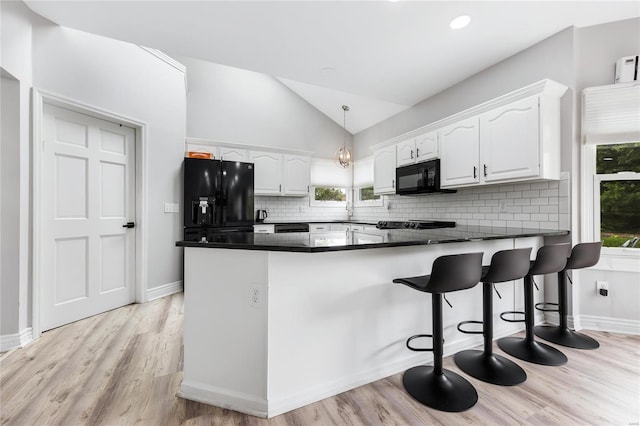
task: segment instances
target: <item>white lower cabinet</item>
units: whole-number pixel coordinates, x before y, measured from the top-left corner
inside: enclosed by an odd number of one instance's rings
[[[275,233],[275,226],[272,224],[264,224],[260,225],[254,225],[253,227],[254,233],[271,234]]]

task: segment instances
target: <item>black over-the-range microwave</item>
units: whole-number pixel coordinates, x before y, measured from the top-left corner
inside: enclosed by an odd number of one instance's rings
[[[424,162],[396,168],[396,194],[405,195],[420,194],[443,193],[450,193],[457,192],[454,190],[440,189],[440,159],[434,159]]]

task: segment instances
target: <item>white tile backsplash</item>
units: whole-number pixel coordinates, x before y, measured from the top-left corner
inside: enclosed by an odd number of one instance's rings
[[[459,189],[455,194],[439,194],[420,196],[402,196],[394,195],[384,196],[384,205],[373,207],[354,207],[352,220],[376,222],[380,220],[404,220],[408,219],[427,220],[453,220],[460,224],[484,226],[497,226],[520,227],[538,229],[569,229],[569,199],[568,195],[569,177],[568,173],[563,173],[563,179],[559,181],[498,185]],[[268,211],[268,221],[308,220],[319,221],[348,220],[348,214],[345,207],[327,207],[309,206],[309,197],[275,197],[255,196],[255,209],[263,209]],[[500,211],[501,200],[506,205],[507,211]]]
[[[563,187],[568,184],[568,175],[561,181],[540,182],[516,184],[492,185],[475,188],[461,188],[454,194],[439,194],[420,196],[403,196],[393,195],[385,196],[385,205],[381,207],[355,207],[353,219],[366,221],[416,219],[421,220],[454,220],[460,224],[487,226],[498,226],[521,227],[537,229],[568,229],[569,218],[568,211],[569,202],[568,193]],[[501,200],[506,205],[507,211],[500,211]]]

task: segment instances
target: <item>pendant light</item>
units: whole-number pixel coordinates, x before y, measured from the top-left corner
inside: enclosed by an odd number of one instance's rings
[[[346,145],[346,132],[347,134],[346,125],[346,112],[349,111],[349,107],[346,105],[342,105],[344,121],[343,122],[343,127],[344,131],[343,138],[343,146],[337,150],[335,155],[335,159],[339,166],[346,168],[350,167],[352,160],[352,154],[350,149]]]

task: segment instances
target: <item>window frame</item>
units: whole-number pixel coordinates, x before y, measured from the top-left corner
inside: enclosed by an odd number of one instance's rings
[[[379,200],[360,200],[360,190],[365,188],[372,187],[373,189],[373,185],[369,185],[371,186],[359,187],[353,188],[353,198],[354,204],[353,202],[354,207],[379,207],[384,206],[384,195],[380,195]]]
[[[309,203],[310,207],[343,207],[346,209],[350,202],[350,195],[351,193],[350,188],[333,186],[331,187],[316,185],[311,185],[310,188],[309,199]],[[345,201],[333,201],[315,200],[315,191],[317,187],[322,188],[339,188],[345,190]]]
[[[612,143],[602,143],[600,144],[582,144],[582,181],[580,194],[582,198],[581,216],[579,219],[581,224],[580,228],[583,241],[601,241],[600,222],[600,182],[604,181],[627,180],[640,180],[640,172],[622,172],[611,174],[597,174],[596,156],[597,146],[602,145],[608,145]],[[636,248],[614,247],[602,247],[601,258],[595,269],[617,271],[640,272],[640,249]],[[615,144],[622,144],[628,142],[618,142]]]

